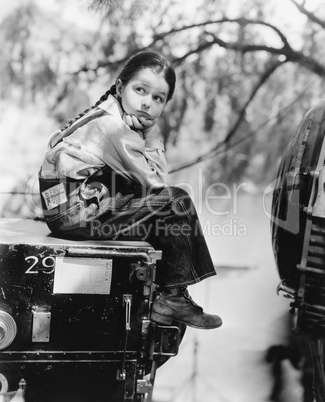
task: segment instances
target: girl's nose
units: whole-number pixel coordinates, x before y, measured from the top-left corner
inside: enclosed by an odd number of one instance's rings
[[[150,108],[150,101],[149,97],[147,97],[143,99],[142,102],[142,106],[145,110],[146,109]]]

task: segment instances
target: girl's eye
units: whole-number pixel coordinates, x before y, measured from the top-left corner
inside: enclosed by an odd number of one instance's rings
[[[143,94],[145,92],[144,88],[140,87],[136,88],[136,89],[138,93]]]
[[[155,95],[154,100],[160,103],[163,103],[164,101],[164,99],[160,96],[156,96]]]

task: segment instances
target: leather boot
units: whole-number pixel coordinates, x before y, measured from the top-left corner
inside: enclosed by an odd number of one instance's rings
[[[173,321],[180,322],[194,328],[205,329],[211,329],[220,327],[222,324],[222,319],[217,315],[213,315],[204,313],[202,307],[196,304],[190,296],[186,288],[178,288],[176,289],[166,290],[156,297],[152,307],[151,319],[160,324],[170,325]]]

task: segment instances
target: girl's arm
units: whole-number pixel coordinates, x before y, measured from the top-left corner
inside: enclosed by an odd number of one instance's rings
[[[105,125],[102,132],[106,132],[105,136],[101,136],[101,155],[98,155],[105,163],[121,175],[134,180],[147,188],[153,187],[157,188],[166,187],[167,166],[163,144],[156,131],[156,127],[152,129],[146,139],[141,132],[133,130],[126,124],[120,120],[110,118]]]
[[[163,147],[158,143],[151,143],[147,144],[143,139],[139,137],[139,134],[131,130],[130,131],[127,136],[123,136],[116,141],[116,137],[114,137],[113,142],[115,150],[118,155],[121,162],[121,169],[119,169],[120,173],[135,180],[146,188],[155,187],[166,187],[167,168],[167,164]]]
[[[145,141],[145,146],[144,155],[147,160],[148,165],[151,170],[156,172],[159,182],[163,183],[166,181],[167,171],[167,163],[165,155],[165,149],[160,130],[156,124],[156,120],[150,119],[146,119],[143,117],[138,118],[134,116],[128,115],[124,112],[122,119],[130,128],[140,133],[144,137]]]

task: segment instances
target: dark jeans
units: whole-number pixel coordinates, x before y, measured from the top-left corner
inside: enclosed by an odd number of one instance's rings
[[[162,260],[157,263],[157,281],[159,285],[170,288],[189,285],[200,281],[216,274],[193,202],[187,193],[179,187],[169,187],[152,190],[148,192],[133,182],[128,181],[114,172],[107,170],[104,175],[88,179],[83,182],[69,179],[44,179],[40,176],[40,190],[45,219],[50,229],[55,235],[67,238],[121,240],[144,240],[148,242],[156,249],[162,251]]]

